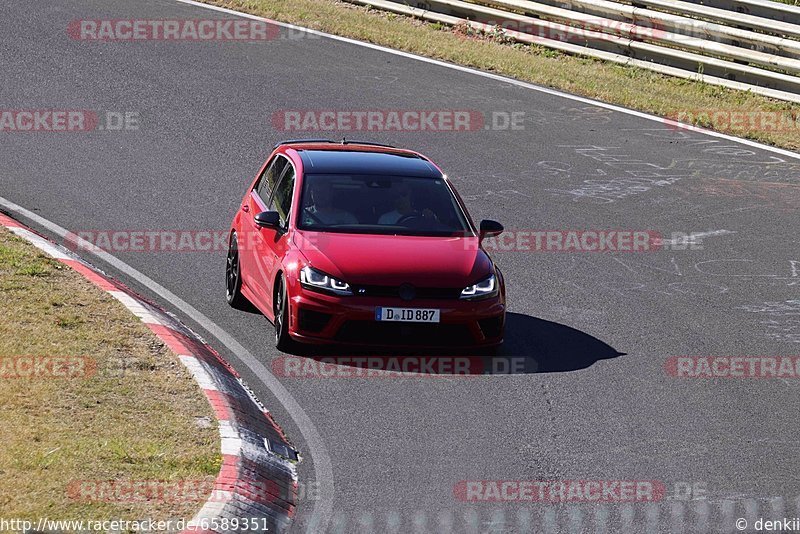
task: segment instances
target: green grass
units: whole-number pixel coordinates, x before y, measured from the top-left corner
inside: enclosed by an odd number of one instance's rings
[[[203,503],[203,499],[184,502],[85,502],[69,497],[68,488],[75,481],[191,480],[209,483],[215,479],[221,465],[216,425],[198,424],[198,420],[214,420],[213,413],[201,391],[176,357],[137,319],[117,301],[62,264],[45,257],[33,247],[0,228],[0,360],[21,356],[84,356],[95,362],[97,371],[88,377],[68,378],[0,378],[0,510],[5,518],[84,520],[109,519],[190,519]]]
[[[238,10],[331,33],[468,66],[665,117],[673,117],[688,110],[720,110],[740,112],[777,112],[786,116],[800,116],[800,106],[743,92],[662,75],[643,69],[618,65],[564,54],[538,46],[511,44],[501,35],[482,35],[459,28],[452,28],[334,0],[202,0],[207,3]],[[800,129],[785,129],[775,131],[746,124],[728,124],[727,120],[703,125],[722,132],[794,150],[800,149]]]

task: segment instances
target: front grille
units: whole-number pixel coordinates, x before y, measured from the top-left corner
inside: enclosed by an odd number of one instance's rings
[[[301,308],[298,311],[298,315],[299,329],[310,332],[319,332],[325,328],[333,315]]]
[[[461,324],[431,323],[393,323],[374,321],[347,321],[342,325],[336,336],[337,341],[344,343],[358,343],[380,345],[437,346],[467,346],[474,343],[471,333],[467,325]]]
[[[413,287],[414,297],[407,300],[428,299],[443,299],[447,300],[460,298],[461,292],[463,288],[437,288]],[[360,285],[354,288],[355,294],[359,296],[401,298],[401,286]]]

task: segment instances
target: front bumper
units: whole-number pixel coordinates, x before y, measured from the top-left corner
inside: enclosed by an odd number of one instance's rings
[[[418,347],[441,348],[472,347],[491,347],[502,344],[505,318],[505,302],[502,293],[495,297],[473,301],[454,299],[417,299],[409,301],[391,297],[368,297],[350,296],[344,297],[307,290],[298,284],[295,288],[297,294],[291,297],[289,333],[292,338],[303,343],[316,344],[338,344],[377,347]],[[440,323],[411,323],[381,322],[375,320],[375,307],[431,308],[440,310]]]

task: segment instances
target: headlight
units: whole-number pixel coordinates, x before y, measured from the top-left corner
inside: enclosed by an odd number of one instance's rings
[[[303,287],[310,289],[330,292],[339,295],[352,295],[350,285],[330,276],[309,266],[305,266],[300,273],[300,282]]]
[[[490,276],[478,283],[467,287],[461,293],[461,299],[475,299],[492,296],[498,294],[498,284],[495,275],[490,275]]]

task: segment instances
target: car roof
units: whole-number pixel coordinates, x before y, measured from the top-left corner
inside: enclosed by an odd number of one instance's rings
[[[358,144],[307,143],[291,145],[287,147],[296,150],[302,160],[305,174],[342,174],[400,176],[441,178],[442,174],[437,167],[420,155],[412,151]]]

